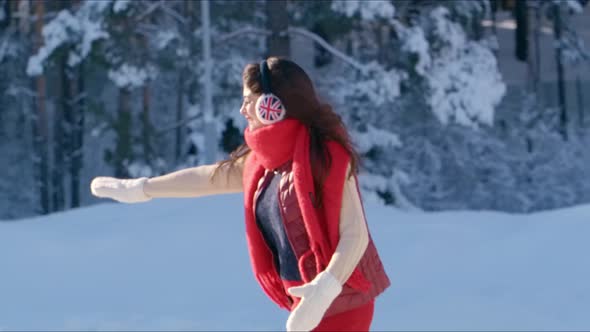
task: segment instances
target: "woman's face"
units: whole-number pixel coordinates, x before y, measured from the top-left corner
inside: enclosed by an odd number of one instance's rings
[[[260,122],[256,115],[255,108],[256,102],[260,94],[253,94],[251,90],[246,86],[244,86],[243,91],[243,103],[241,107],[240,112],[246,119],[248,123],[249,129],[252,131],[261,127],[265,125]]]

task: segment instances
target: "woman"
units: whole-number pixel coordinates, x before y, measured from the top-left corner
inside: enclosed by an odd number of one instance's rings
[[[247,119],[248,125],[244,133],[246,143],[231,154],[229,159],[213,165],[199,166],[152,178],[124,179],[101,177],[92,180],[91,189],[94,195],[129,203],[146,201],[156,197],[190,197],[243,191],[248,248],[255,277],[268,296],[281,307],[291,311],[286,325],[287,331],[332,330],[368,331],[373,317],[374,299],[388,287],[390,283],[368,231],[356,178],[358,157],[342,122],[329,106],[319,102],[310,79],[304,71],[292,61],[279,58],[270,58],[258,64],[247,64],[243,73],[243,104],[239,112]]]

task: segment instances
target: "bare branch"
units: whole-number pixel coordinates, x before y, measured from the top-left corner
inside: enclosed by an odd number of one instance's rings
[[[68,102],[69,105],[76,105],[81,102],[89,96],[85,90],[84,92],[80,93],[75,96],[69,101]]]
[[[215,41],[216,44],[220,44],[229,40],[235,38],[244,34],[256,34],[260,35],[267,36],[271,34],[271,32],[265,29],[258,28],[252,27],[244,27],[246,28],[239,29],[235,31],[228,33],[217,38]]]
[[[162,5],[163,1],[159,1],[152,4],[142,13],[135,18],[136,21],[138,22],[142,20],[142,19],[150,14]]]
[[[181,120],[173,124],[168,126],[168,127],[156,130],[155,137],[165,134],[167,132],[183,126],[203,116],[204,115],[200,113],[198,114],[197,114]]]
[[[288,33],[293,34],[297,34],[311,39],[317,43],[325,49],[346,63],[347,63],[356,69],[362,72],[365,72],[366,67],[362,64],[338,50],[332,46],[320,36],[308,30],[301,28],[293,27],[289,27]]]
[[[164,5],[163,4],[160,8],[165,12],[166,12],[171,16],[176,19],[181,23],[185,25],[187,24],[188,20],[176,11],[168,6]]]

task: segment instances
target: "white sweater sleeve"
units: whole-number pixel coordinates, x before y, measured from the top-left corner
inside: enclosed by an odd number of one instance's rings
[[[148,179],[144,185],[144,193],[149,196],[155,198],[170,197],[199,197],[209,195],[243,192],[243,187],[242,182],[243,162],[238,162],[231,170],[226,166],[221,168],[214,178],[212,177],[214,170],[217,168],[218,164],[198,166],[181,170],[160,176]]]
[[[340,237],[337,247],[326,269],[330,273],[343,284],[346,282],[360,261],[367,247],[369,240],[368,232],[364,215],[360,196],[357,189],[356,178],[352,176],[345,181],[343,190],[342,205],[340,216],[340,227],[339,231]]]

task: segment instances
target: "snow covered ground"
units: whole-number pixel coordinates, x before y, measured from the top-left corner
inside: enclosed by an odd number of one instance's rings
[[[252,277],[245,245],[241,194],[191,199],[162,199],[143,204],[129,205],[113,203],[105,200],[103,204],[46,217],[0,223],[0,330],[282,330],[288,313],[278,309],[265,296]],[[590,330],[590,205],[530,215],[512,215],[490,212],[407,213],[368,203],[367,212],[371,230],[392,281],[392,287],[378,299],[373,330]]]

